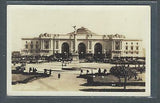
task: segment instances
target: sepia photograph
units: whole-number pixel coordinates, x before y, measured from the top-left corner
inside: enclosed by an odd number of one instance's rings
[[[151,96],[151,86],[150,82],[151,76],[151,58],[150,53],[151,49],[150,45],[151,33],[151,10],[150,6],[144,5],[7,5],[7,95],[12,96]]]

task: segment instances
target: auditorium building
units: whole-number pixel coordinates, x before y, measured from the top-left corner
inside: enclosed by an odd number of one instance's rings
[[[47,34],[49,33],[40,34],[39,37],[27,38],[22,38],[23,47],[21,53],[22,55],[31,56],[49,56],[53,55],[54,56],[60,56],[71,57],[74,52],[76,52],[78,54],[80,59],[88,56],[103,57],[109,58],[120,57],[144,57],[144,53],[142,45],[142,40],[138,39],[128,39],[123,35],[116,34],[108,35],[102,35],[94,33],[86,28],[82,27],[81,27],[70,33],[62,34]]]

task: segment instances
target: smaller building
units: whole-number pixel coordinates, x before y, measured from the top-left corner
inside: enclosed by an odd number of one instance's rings
[[[21,55],[20,51],[13,51],[12,54],[12,63],[19,63],[21,60]]]

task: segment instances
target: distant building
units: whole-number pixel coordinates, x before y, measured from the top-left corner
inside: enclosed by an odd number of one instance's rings
[[[100,57],[104,56],[109,58],[118,57],[144,57],[142,45],[142,40],[138,39],[128,39],[123,35],[116,34],[114,35],[100,35],[92,32],[86,28],[82,27],[76,30],[76,40],[74,43],[74,36],[75,32],[73,32],[66,34],[47,34],[49,33],[40,34],[39,37],[29,38],[22,38],[23,46],[22,51],[22,55],[31,55],[35,56],[37,55],[46,56],[55,55],[59,54],[68,56],[72,55],[74,47],[74,45],[76,45],[75,48],[76,52],[78,52],[80,58],[83,58],[87,56],[88,55],[97,56],[95,57]]]
[[[12,54],[12,63],[16,63],[20,62],[21,58],[21,56],[20,51],[13,51]]]

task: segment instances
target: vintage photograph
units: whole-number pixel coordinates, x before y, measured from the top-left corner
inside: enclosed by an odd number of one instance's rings
[[[150,6],[137,5],[8,5],[7,8],[7,95],[24,96],[102,96],[150,96],[150,82],[151,74],[150,76],[151,69],[150,60],[151,62],[150,53],[151,20]]]

